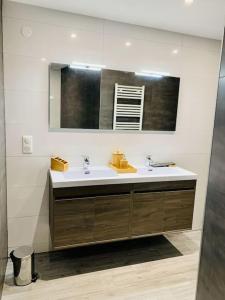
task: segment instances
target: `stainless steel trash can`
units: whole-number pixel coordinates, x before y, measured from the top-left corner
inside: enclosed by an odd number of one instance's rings
[[[37,273],[35,273],[34,256],[34,252],[32,248],[33,247],[26,246],[22,246],[11,252],[10,255],[11,258],[13,263],[14,273],[14,280],[16,285],[21,286],[27,285],[37,280]]]

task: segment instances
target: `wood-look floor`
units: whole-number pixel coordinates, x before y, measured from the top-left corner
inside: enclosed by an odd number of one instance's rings
[[[187,232],[171,233],[166,235],[166,238],[184,255],[175,257],[151,261],[93,272],[49,280],[39,280],[34,284],[24,287],[17,287],[13,285],[12,276],[12,266],[9,262],[3,293],[3,300],[78,300],[101,300],[105,299],[126,300],[195,300],[195,293],[198,267],[200,238],[201,234],[199,231],[189,231]]]

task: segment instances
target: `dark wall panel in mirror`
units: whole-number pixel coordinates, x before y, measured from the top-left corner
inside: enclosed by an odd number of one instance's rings
[[[117,130],[176,131],[177,110],[179,94],[180,78],[173,77],[154,74],[147,74],[101,68],[85,67],[74,67],[70,65],[50,64],[50,71],[50,128],[100,129],[103,130]]]
[[[61,128],[72,128],[95,129],[99,129],[99,113],[100,91],[100,83],[101,75],[99,72],[82,70],[66,67],[61,70]]]
[[[164,77],[160,79],[145,80],[144,85],[149,88],[146,91],[146,99],[144,109],[144,117],[143,130],[168,131],[175,131],[176,129],[177,111],[178,103],[179,89],[180,79],[173,77]]]
[[[131,86],[145,86],[144,108],[143,117],[143,123],[142,130],[169,131],[175,131],[176,127],[177,110],[178,102],[180,78],[166,77],[159,78],[139,76],[132,72],[117,71],[104,69],[102,70],[101,81],[100,122],[99,129],[112,129],[113,121],[114,96],[115,88],[115,83]]]

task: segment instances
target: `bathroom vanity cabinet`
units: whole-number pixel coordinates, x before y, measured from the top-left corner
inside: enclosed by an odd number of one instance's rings
[[[169,231],[191,229],[192,223],[195,194],[196,180],[163,181],[161,182],[144,182],[100,185],[54,188],[50,179],[50,226],[53,249],[59,249],[94,243],[100,243],[117,240],[138,238],[144,236],[159,234]]]

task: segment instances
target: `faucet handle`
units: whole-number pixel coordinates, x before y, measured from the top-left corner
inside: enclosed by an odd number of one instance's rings
[[[149,153],[147,156],[146,154],[146,162],[148,166],[153,162],[152,157]]]
[[[148,171],[152,171],[152,169],[151,165],[153,162],[151,155],[147,155],[146,157],[146,161],[145,164],[148,169]]]
[[[85,163],[90,164],[90,159],[88,155],[82,155],[83,158]]]

